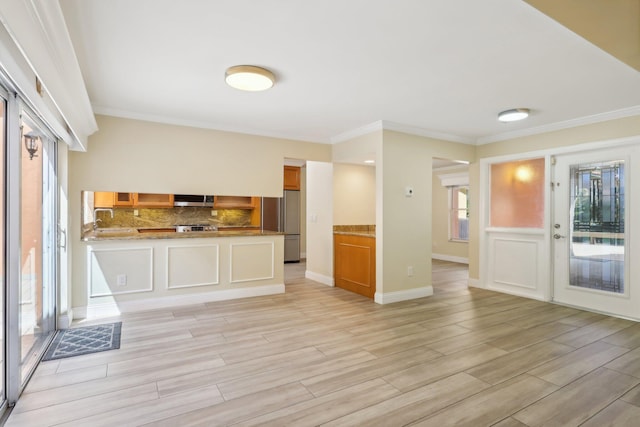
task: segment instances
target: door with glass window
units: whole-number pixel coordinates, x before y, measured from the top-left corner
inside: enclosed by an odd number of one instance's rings
[[[20,378],[21,384],[26,380],[38,362],[55,330],[55,239],[55,192],[55,146],[52,138],[44,128],[25,111],[21,113],[20,132],[21,151],[20,188],[20,264],[18,297],[19,301],[18,331],[20,339]]]
[[[638,145],[621,148],[594,151],[556,156],[553,171],[553,219],[552,224],[553,266],[553,300],[561,303],[620,316],[640,319],[640,285],[634,282],[640,275],[639,263],[630,261],[638,258],[640,244],[638,199],[628,189],[640,184],[640,174],[630,166],[640,160]]]

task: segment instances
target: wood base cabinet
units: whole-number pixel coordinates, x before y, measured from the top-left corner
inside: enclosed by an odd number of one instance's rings
[[[376,288],[375,275],[375,238],[367,236],[334,234],[334,274],[335,286],[351,291],[370,298],[374,298]]]

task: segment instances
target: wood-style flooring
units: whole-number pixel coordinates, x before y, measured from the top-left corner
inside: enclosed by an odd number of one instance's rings
[[[41,363],[7,422],[7,426],[264,426],[404,426],[574,426],[640,426],[640,324],[552,304],[467,287],[466,266],[434,260],[434,295],[428,298],[380,306],[366,298],[304,279],[304,264],[286,266],[286,294],[122,315],[122,349]]]

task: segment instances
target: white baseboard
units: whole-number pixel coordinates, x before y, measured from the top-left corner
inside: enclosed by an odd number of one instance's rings
[[[171,296],[138,300],[126,301],[115,303],[98,304],[81,307],[73,307],[74,315],[79,318],[92,318],[116,316],[122,313],[145,311],[149,310],[199,304],[208,302],[228,300],[285,293],[285,288],[284,284],[268,285],[224,290],[193,294]]]
[[[516,290],[508,289],[492,286],[487,286],[485,289],[493,291],[520,297],[537,300],[542,301],[546,301],[543,295],[537,295],[525,292],[521,292]]]
[[[462,257],[454,256],[443,254],[432,253],[432,259],[435,259],[444,261],[457,262],[455,263],[469,264],[469,262],[468,258]]]
[[[305,272],[305,278],[333,287],[334,285],[334,278],[317,273],[307,270]]]
[[[73,319],[73,313],[71,309],[67,312],[59,315],[57,321],[57,329],[67,329],[71,326]]]
[[[472,287],[484,289],[485,287],[480,285],[480,280],[475,278],[468,278],[468,287]]]
[[[423,287],[411,289],[402,291],[383,293],[376,292],[374,297],[374,301],[379,304],[385,304],[392,303],[409,300],[431,296],[433,295],[433,287],[431,285]]]

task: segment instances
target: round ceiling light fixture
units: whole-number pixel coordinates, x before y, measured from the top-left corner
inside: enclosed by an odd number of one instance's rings
[[[238,65],[227,68],[225,75],[225,80],[228,85],[236,89],[247,91],[262,91],[271,88],[275,82],[275,75],[270,71],[260,67],[249,65]]]
[[[498,120],[502,122],[510,122],[522,120],[528,117],[530,112],[529,108],[516,108],[500,112],[498,115]]]

